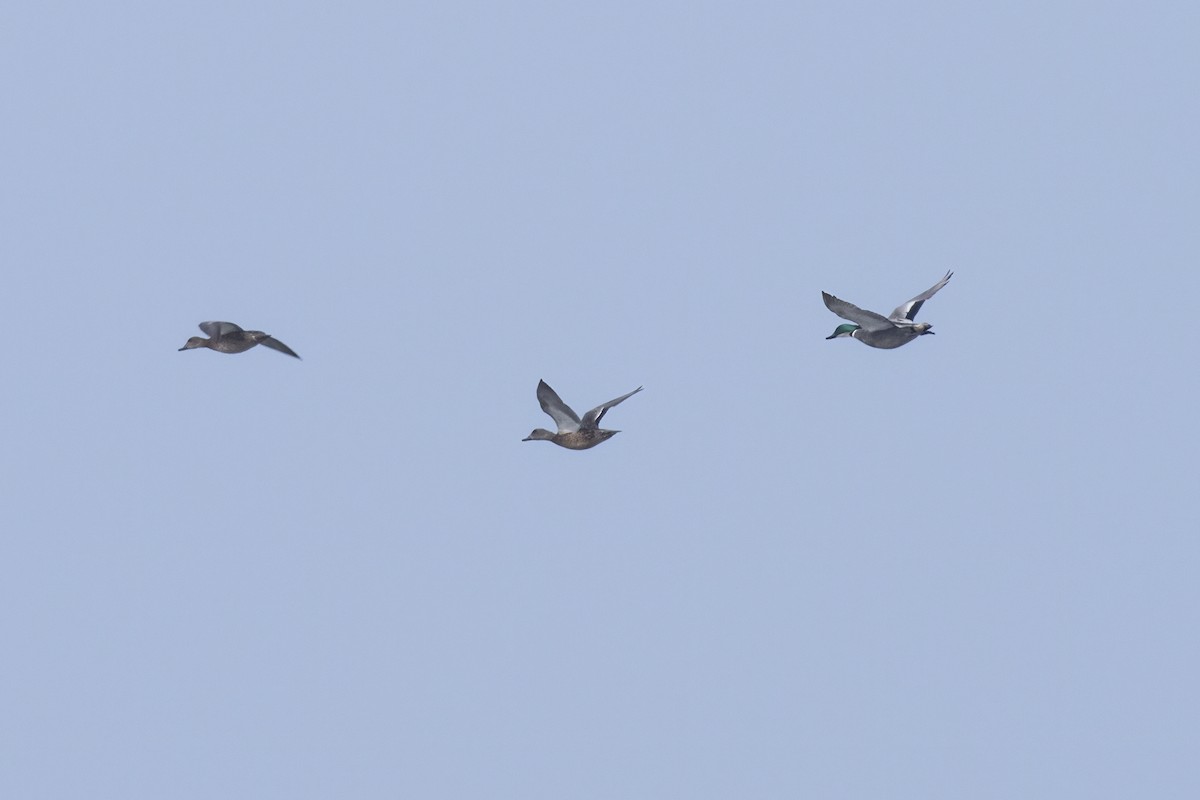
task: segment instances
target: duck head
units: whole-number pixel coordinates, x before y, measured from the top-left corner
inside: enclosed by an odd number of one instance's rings
[[[832,334],[826,338],[826,340],[844,337],[850,337],[861,326],[851,323],[845,323],[838,326]]]
[[[934,334],[931,323],[922,322],[914,325],[913,329],[921,335],[930,334]]]
[[[521,441],[547,440],[553,440],[555,435],[546,429],[538,428],[533,430],[529,436]]]
[[[206,347],[209,340],[201,337],[190,337],[183,347],[179,348],[179,351],[198,348]]]

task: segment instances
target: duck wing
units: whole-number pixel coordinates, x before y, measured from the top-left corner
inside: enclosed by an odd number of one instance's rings
[[[560,433],[579,431],[581,421],[574,411],[562,401],[557,394],[544,380],[540,380],[537,389],[537,397],[542,410],[554,420]]]
[[[296,353],[283,343],[274,337],[269,336],[259,341],[260,344],[290,356],[301,359]]]
[[[948,271],[946,275],[935,285],[898,307],[892,313],[890,318],[895,321],[913,321],[920,310],[924,302],[929,299],[943,287],[953,275],[953,271]]]
[[[200,329],[211,338],[219,338],[230,333],[241,332],[244,330],[235,324],[229,322],[211,321],[207,321],[199,324]]]
[[[865,310],[826,292],[822,292],[824,302],[828,309],[837,315],[859,325],[865,331],[881,331],[891,329],[896,327],[892,321],[877,313]]]
[[[607,402],[587,412],[583,417],[582,424],[583,428],[592,428],[597,427],[608,409],[617,405],[637,393],[643,390],[643,386],[638,388],[622,396]]]

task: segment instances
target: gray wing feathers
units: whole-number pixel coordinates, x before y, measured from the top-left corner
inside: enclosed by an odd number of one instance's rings
[[[948,271],[946,275],[935,285],[898,307],[892,312],[891,319],[898,321],[914,321],[924,302],[929,299],[943,287],[953,275],[953,271]]]
[[[887,330],[895,327],[891,321],[879,314],[862,309],[848,302],[834,296],[826,292],[822,292],[823,299],[828,309],[837,315],[859,325],[865,331],[878,331]]]
[[[242,331],[241,327],[229,322],[211,321],[207,321],[199,324],[200,329],[211,338],[217,338],[229,333]]]
[[[643,386],[638,388],[622,396],[607,402],[587,412],[584,416],[582,423],[582,427],[597,427],[608,409],[613,407],[627,399],[633,395],[643,390]]]
[[[267,336],[258,343],[280,352],[299,359],[300,357],[286,345],[273,337]]]
[[[539,384],[537,390],[537,397],[542,410],[554,420],[560,433],[579,431],[581,423],[580,419],[570,407],[566,405],[552,388],[542,380]]]

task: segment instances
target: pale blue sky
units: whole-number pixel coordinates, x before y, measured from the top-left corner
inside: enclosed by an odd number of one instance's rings
[[[6,331],[0,564],[0,796],[15,798],[1193,798],[1200,795],[1196,357],[1183,334],[1199,298],[1198,6],[1184,3],[837,3],[150,3],[11,3],[0,9],[0,214]],[[885,313],[950,270],[956,276],[921,312],[939,334],[890,352],[825,338],[840,321],[821,305],[821,289]],[[645,384],[604,420],[621,435],[583,454],[520,439],[548,422],[533,394],[543,378],[579,411]],[[275,333],[303,357],[176,351],[209,318]]]

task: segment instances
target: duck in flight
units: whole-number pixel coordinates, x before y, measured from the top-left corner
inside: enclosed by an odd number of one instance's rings
[[[935,333],[931,330],[932,324],[926,322],[916,323],[914,319],[924,303],[946,285],[953,273],[948,271],[946,275],[932,287],[896,308],[888,317],[858,307],[826,292],[822,292],[824,303],[830,311],[851,322],[839,325],[827,339],[851,337],[872,347],[884,349],[898,348],[922,335]]]
[[[581,450],[591,448],[612,437],[620,431],[599,429],[598,425],[609,408],[615,406],[643,389],[639,387],[631,392],[601,405],[587,412],[582,419],[569,407],[545,381],[540,380],[537,390],[537,397],[543,411],[555,421],[558,431],[554,433],[538,427],[522,441],[546,440],[568,449]]]
[[[206,339],[202,337],[191,337],[180,350],[207,348],[220,352],[233,354],[240,353],[260,344],[299,359],[298,355],[282,342],[261,331],[247,331],[230,322],[206,321],[199,324],[200,329],[211,338]]]

